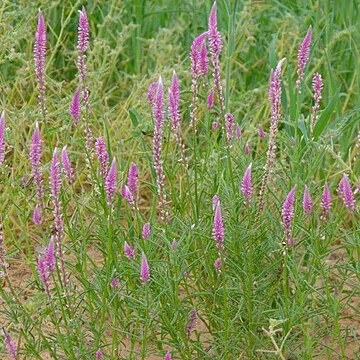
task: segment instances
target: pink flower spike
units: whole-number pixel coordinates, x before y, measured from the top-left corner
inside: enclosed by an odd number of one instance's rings
[[[191,66],[192,74],[193,78],[197,79],[200,75],[200,67],[199,63],[200,55],[198,49],[205,40],[207,36],[207,32],[204,32],[196,38],[194,40],[191,46],[190,53]]]
[[[135,255],[135,250],[133,250],[130,246],[130,244],[129,246],[125,240],[124,245],[124,252],[125,256],[129,259],[131,259],[135,258],[136,254]]]
[[[216,5],[216,1],[215,1],[212,8],[209,16],[208,27],[209,46],[211,51],[212,56],[219,56],[220,53],[222,48],[222,42],[221,35],[217,28],[217,20]]]
[[[214,89],[211,89],[208,95],[207,100],[207,108],[210,110],[214,105]]]
[[[249,144],[247,141],[244,148],[245,154],[249,155],[250,153],[250,149]]]
[[[280,116],[281,94],[281,82],[280,78],[283,64],[286,58],[282,58],[284,59],[280,60],[275,70],[271,69],[269,91],[268,89],[270,103],[271,107],[272,123],[272,127],[277,127],[277,122]],[[273,133],[276,129],[272,129]]]
[[[50,272],[54,271],[55,269],[56,260],[55,255],[55,251],[54,236],[51,236],[47,249],[44,256],[47,268]]]
[[[242,180],[241,188],[241,192],[242,192],[245,198],[245,202],[249,204],[253,191],[251,176],[251,170],[252,166],[251,162],[250,164],[246,170]]]
[[[77,89],[74,94],[73,98],[69,106],[69,108],[70,114],[74,122],[74,125],[77,125],[79,123],[81,114],[80,97],[80,91],[81,90]]]
[[[198,313],[197,309],[194,308],[190,314],[188,324],[187,322],[186,329],[186,336],[188,339],[190,335],[193,330],[197,324],[198,323],[197,319],[198,317]]]
[[[320,101],[322,98],[323,81],[321,76],[319,73],[315,73],[313,77],[312,84],[314,95],[313,94],[314,100],[314,105],[312,108],[311,132],[312,133],[313,133],[316,121],[318,120],[318,111],[320,108]]]
[[[118,288],[119,286],[119,279],[115,277],[115,278],[112,279],[110,283],[110,287],[114,289]]]
[[[157,89],[158,82],[153,82],[149,85],[148,92],[148,98],[149,104],[153,105],[155,98],[155,96]]]
[[[17,360],[17,344],[13,341],[12,340],[9,334],[8,335],[4,329],[3,329],[5,337],[5,344],[7,352],[9,356],[12,360]]]
[[[143,283],[150,281],[150,268],[146,257],[144,251],[142,254],[141,266],[140,273],[140,278]]]
[[[325,183],[320,206],[322,210],[322,219],[326,218],[327,217],[331,207],[331,196],[329,188],[327,183]]]
[[[42,200],[44,196],[43,178],[40,166],[41,154],[41,145],[42,141],[40,137],[40,133],[39,129],[38,122],[36,122],[35,128],[30,144],[29,156],[31,165],[32,173],[34,180],[35,185],[36,184],[37,188],[37,192],[36,196],[38,200]]]
[[[235,124],[233,115],[229,113],[227,113],[226,115],[225,113],[225,118],[226,136],[227,142],[230,144],[232,140],[234,129]]]
[[[295,185],[291,190],[287,196],[283,204],[282,211],[282,223],[284,228],[285,234],[286,239],[289,245],[293,245],[294,241],[292,237],[291,236],[291,231],[292,221],[295,215],[294,202],[295,204],[295,194],[297,189],[297,185]]]
[[[128,202],[130,206],[135,207],[135,204],[133,195],[129,189],[127,185],[123,185],[121,189],[121,196]]]
[[[235,134],[236,132],[236,138],[239,139],[242,137],[242,132],[240,127],[237,123],[236,125],[236,129]]]
[[[264,139],[266,136],[265,132],[262,126],[260,124],[258,127],[258,134],[260,138],[260,139]]]
[[[219,125],[217,122],[213,122],[211,127],[212,129],[212,131],[216,131],[218,129]]]
[[[114,158],[111,165],[110,169],[107,174],[104,181],[104,186],[108,203],[110,204],[114,198],[115,193],[117,185],[117,172],[116,159]]]
[[[166,356],[165,354],[164,360],[172,360],[171,352],[169,351],[167,351]]]
[[[98,137],[96,140],[95,144],[95,148],[97,157],[100,164],[100,174],[101,174],[103,178],[105,178],[108,172],[109,164],[109,157],[106,146],[105,142],[102,137]]]
[[[342,180],[342,195],[343,201],[347,209],[351,212],[353,212],[355,209],[355,200],[354,195],[352,191],[350,181],[349,183],[348,175],[346,174],[344,174]]]
[[[50,299],[51,298],[50,287],[50,281],[48,269],[46,265],[46,264],[45,260],[40,257],[38,259],[38,265],[37,270],[39,277],[45,288],[45,290]]]
[[[312,202],[310,194],[310,192],[307,186],[305,185],[304,191],[303,202],[303,207],[304,211],[307,215],[311,213],[313,205]]]
[[[98,349],[95,354],[95,359],[97,360],[101,360],[103,359],[103,355],[101,349]]]
[[[312,29],[311,24],[304,39],[299,49],[298,54],[297,61],[298,59],[298,66],[297,73],[299,78],[298,79],[296,83],[297,88],[300,89],[300,86],[304,79],[304,70],[309,59],[311,41],[312,37]]]
[[[4,139],[5,131],[5,110],[1,113],[0,120],[0,166],[2,165],[5,159],[5,137]]]
[[[144,240],[148,240],[150,238],[151,232],[150,223],[145,223],[142,230],[142,237]]]
[[[138,195],[139,182],[138,173],[138,169],[136,164],[134,163],[133,162],[130,166],[128,174],[127,185],[129,189],[134,197],[136,199]]]
[[[35,225],[40,226],[42,224],[41,215],[41,207],[38,205],[36,205],[34,209],[33,214],[32,220]]]
[[[224,235],[225,231],[223,223],[221,211],[220,200],[217,203],[214,216],[214,220],[212,234],[217,244],[217,248],[219,249],[223,249]]]
[[[169,104],[169,116],[171,120],[172,124],[172,130],[176,132],[179,130],[180,122],[180,117],[179,104],[180,98],[179,81],[176,73],[174,69],[172,80],[172,82],[169,91],[169,96],[168,100]]]
[[[78,35],[78,42],[77,49],[79,53],[85,53],[89,45],[89,27],[87,15],[84,7],[81,8],[83,9],[79,11],[80,16],[79,14]]]
[[[171,245],[171,247],[172,251],[176,251],[177,247],[177,245],[178,245],[176,240],[174,239]]]
[[[212,199],[213,207],[213,211],[215,211],[218,203],[219,203],[220,199],[218,195],[216,194],[215,194]]]
[[[199,69],[199,74],[200,76],[204,76],[208,73],[209,67],[209,61],[207,56],[207,52],[206,44],[205,40],[200,47],[198,63]]]
[[[219,275],[221,272],[222,262],[221,258],[217,258],[214,262],[214,266],[216,270],[216,271]]]
[[[61,158],[62,166],[63,171],[69,183],[71,184],[73,183],[75,179],[74,175],[74,171],[71,164],[70,160],[67,153],[66,146],[64,146],[62,150]]]

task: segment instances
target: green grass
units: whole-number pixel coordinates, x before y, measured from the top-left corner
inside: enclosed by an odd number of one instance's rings
[[[200,86],[196,158],[193,151],[194,135],[189,126],[190,87],[191,81],[189,50],[193,39],[207,28],[211,1],[92,1],[85,5],[90,25],[90,46],[87,59],[92,114],[89,120],[95,137],[103,136],[107,143],[109,155],[117,158],[119,187],[125,182],[130,162],[139,165],[140,190],[139,211],[135,213],[117,192],[112,209],[107,205],[97,160],[91,159],[91,169],[87,167],[82,126],[73,128],[68,107],[78,83],[76,61],[78,11],[83,4],[79,1],[12,2],[5,0],[0,3],[0,109],[6,109],[6,162],[0,169],[0,217],[3,226],[9,277],[2,278],[0,324],[19,344],[19,359],[43,359],[46,354],[55,359],[94,359],[96,350],[102,347],[105,359],[162,359],[169,348],[174,359],[357,359],[359,348],[358,332],[360,285],[359,193],[355,213],[349,214],[335,192],[342,173],[348,173],[354,190],[360,178],[359,150],[355,145],[360,123],[360,33],[360,3],[356,0],[218,1],[218,22],[225,43],[220,60],[226,106],[243,130],[243,136],[227,151],[221,131],[211,132],[211,123],[220,119],[218,103],[212,111],[206,110],[206,98],[212,79],[210,73]],[[147,97],[147,87],[161,75],[164,80],[166,98],[173,70],[179,74],[181,91],[182,135],[190,161],[189,172],[178,162],[179,152],[167,123],[164,129],[163,156],[171,223],[163,224],[157,215],[156,181],[152,157],[153,120]],[[48,175],[53,148],[68,145],[69,155],[75,169],[76,181],[72,187],[64,180],[61,195],[65,225],[64,245],[70,284],[67,290],[62,287],[56,271],[52,280],[53,303],[49,302],[37,273],[37,254],[47,245],[53,226],[52,204],[48,192]],[[37,12],[40,6],[47,24],[48,46],[46,72],[48,117],[41,129],[43,143],[42,166],[46,190],[44,224],[39,228],[31,222],[36,187],[30,182],[23,187],[22,178],[32,178],[28,155],[30,139],[38,116],[36,81],[32,56]],[[256,196],[247,207],[239,190],[245,169],[252,161],[254,191],[258,192],[262,178],[269,135],[262,142],[256,133],[260,123],[269,133],[270,109],[267,92],[270,71],[284,55],[282,113],[277,140],[277,163],[266,195],[266,210],[255,224],[258,209]],[[282,257],[283,229],[281,223],[281,208],[286,195],[295,183],[298,187],[293,233],[297,245]],[[225,228],[225,259],[221,276],[214,271],[214,260],[219,256],[211,234],[213,222],[212,198],[215,193],[220,195]],[[298,48],[310,24],[313,28],[313,40],[302,95],[296,96],[295,85]],[[308,132],[312,98],[311,77],[316,70],[323,75],[324,87],[319,123],[312,141]],[[319,220],[321,194],[325,180],[329,182],[334,204],[327,222]],[[151,269],[151,282],[143,287],[139,279],[141,251],[146,253]],[[301,204],[305,183],[310,187],[315,210],[309,217],[304,214]],[[189,340],[184,333],[193,307],[199,311],[198,324]],[[127,260],[123,254],[124,240],[137,250],[137,259]],[[142,225],[148,221],[152,223],[152,236],[147,242],[141,238]],[[120,280],[120,286],[113,290],[109,285],[114,276]],[[244,155],[245,141],[250,143],[251,155]],[[178,245],[176,251],[170,249],[175,238]],[[0,344],[0,353],[4,358],[5,347]]]

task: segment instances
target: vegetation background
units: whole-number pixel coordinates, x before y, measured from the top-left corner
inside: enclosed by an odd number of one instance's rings
[[[150,177],[147,154],[142,149],[142,133],[148,141],[153,130],[147,92],[148,85],[162,75],[168,88],[174,68],[180,76],[184,99],[184,113],[187,114],[191,78],[189,56],[189,50],[194,37],[207,29],[207,23],[212,1],[184,0],[149,1],[145,0],[73,1],[54,0],[44,1],[17,1],[1,0],[0,8],[0,109],[6,109],[8,153],[12,165],[8,180],[0,181],[0,202],[11,266],[20,294],[26,298],[34,293],[31,277],[36,271],[23,260],[31,258],[29,249],[45,242],[37,232],[26,224],[31,216],[31,208],[20,185],[23,177],[29,175],[28,147],[34,123],[38,120],[36,81],[33,62],[33,42],[37,21],[37,12],[40,7],[47,22],[48,45],[46,70],[48,115],[48,123],[42,135],[47,146],[43,148],[43,162],[49,164],[53,148],[68,143],[77,166],[83,163],[78,137],[72,137],[69,104],[78,85],[76,61],[76,53],[78,10],[85,5],[90,25],[90,46],[87,59],[89,83],[93,113],[91,123],[95,134],[105,134],[123,170],[135,157],[142,170],[140,175],[145,183]],[[260,124],[268,131],[269,125],[268,83],[270,70],[283,56],[287,56],[287,66],[283,75],[285,92],[289,95],[289,87],[294,78],[298,48],[310,24],[313,28],[313,41],[306,81],[308,85],[304,98],[304,112],[311,112],[310,80],[313,72],[318,71],[323,75],[325,85],[323,93],[324,105],[332,104],[321,153],[314,155],[314,161],[305,163],[306,154],[297,155],[285,149],[277,155],[288,164],[283,172],[283,180],[298,179],[300,183],[325,179],[336,182],[343,171],[349,173],[353,183],[359,181],[360,165],[356,160],[358,155],[355,145],[360,125],[360,2],[356,0],[251,0],[247,1],[218,0],[218,20],[225,44],[221,59],[227,105],[243,130],[243,135],[254,149],[265,152],[265,147],[258,138],[257,129]],[[342,335],[334,330],[330,343],[339,335],[333,348],[320,352],[327,358],[335,358],[331,350],[343,358],[356,358],[359,347],[359,325],[347,354],[347,333]],[[305,339],[305,346],[294,347],[294,358],[312,359],[313,351],[326,336],[323,332],[316,333],[306,332],[309,324],[304,320],[299,331]],[[359,218],[355,217],[354,222],[345,224],[346,231],[337,233],[338,217],[329,231],[337,236],[359,242]],[[359,323],[358,300],[359,288],[353,288],[347,302],[356,301],[350,320],[350,324]],[[142,195],[141,209],[146,213],[151,207],[151,187],[147,186]],[[87,202],[85,191],[90,185],[84,180],[77,185],[78,203]],[[231,358],[231,348],[236,346],[230,343],[216,349],[216,355]],[[259,340],[250,339],[246,346],[252,351],[269,346]],[[291,119],[289,96],[284,96],[283,103],[285,117],[284,124]],[[209,200],[216,190],[213,182],[202,183]],[[199,344],[193,348],[195,358],[207,358],[206,352]],[[344,277],[359,276],[359,264],[355,262],[350,273],[343,272]],[[35,297],[26,306],[34,312],[41,300]],[[9,310],[4,310],[1,320],[3,326],[8,326]],[[101,262],[102,256],[94,249],[95,267]],[[277,204],[278,208],[288,187],[284,185]],[[80,347],[79,358],[87,358],[86,348]],[[331,317],[330,304],[320,308]],[[258,160],[257,182],[260,178],[262,161]],[[226,191],[224,197],[230,201],[231,195]],[[246,164],[240,163],[241,176]],[[176,233],[185,231],[179,224]],[[76,236],[87,237],[85,230]],[[264,317],[265,311],[259,307],[259,314]],[[293,343],[300,340],[294,336]]]

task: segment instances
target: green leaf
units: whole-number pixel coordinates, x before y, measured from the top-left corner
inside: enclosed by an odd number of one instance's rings
[[[314,130],[314,137],[316,141],[323,132],[327,126],[333,112],[339,100],[339,90],[337,90],[334,96],[328,105],[325,109],[321,114],[319,118],[316,122]]]
[[[277,66],[277,57],[275,51],[275,45],[277,40],[278,34],[276,34],[278,33],[274,34],[273,38],[270,44],[269,53],[269,59],[270,65],[273,69],[274,68]]]
[[[129,109],[128,111],[129,111],[130,118],[132,123],[134,127],[137,127],[139,123],[140,120],[141,122],[141,118],[139,114],[133,109]]]

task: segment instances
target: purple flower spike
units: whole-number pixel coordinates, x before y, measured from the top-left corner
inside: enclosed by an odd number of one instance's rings
[[[242,132],[240,127],[237,123],[236,125],[236,131],[235,129],[236,137],[238,139],[240,139],[242,136]]]
[[[49,297],[51,297],[50,294],[50,281],[48,269],[46,265],[46,264],[45,260],[40,257],[38,259],[38,265],[37,270],[39,277],[45,288],[45,290]]]
[[[148,92],[148,100],[151,105],[154,103],[156,93],[157,89],[158,82],[153,82],[149,85]]]
[[[164,360],[172,360],[171,352],[169,351],[167,351],[166,356],[165,354]]]
[[[297,185],[295,185],[289,193],[286,198],[283,204],[282,211],[282,223],[284,228],[286,240],[290,246],[293,245],[294,240],[291,236],[291,231],[292,221],[294,217],[295,213],[294,205],[295,201],[295,194],[297,189]]]
[[[118,288],[119,286],[119,279],[115,277],[115,278],[112,279],[110,283],[110,287],[114,289]]]
[[[54,236],[51,236],[48,246],[48,247],[45,253],[45,259],[46,265],[49,271],[51,272],[55,270],[56,259],[55,256],[55,251]]]
[[[103,359],[103,355],[101,349],[98,349],[95,354],[95,359],[97,360],[101,360]]]
[[[297,88],[300,89],[300,86],[304,79],[304,70],[309,59],[311,41],[312,37],[312,29],[311,24],[304,39],[299,49],[298,54],[297,61],[298,59],[298,66],[297,73],[299,78],[298,79],[296,83]]]
[[[34,181],[37,187],[37,193],[36,195],[38,200],[42,200],[44,196],[43,178],[42,173],[40,168],[41,152],[41,145],[42,141],[40,137],[40,133],[38,124],[36,121],[35,129],[31,140],[29,154],[30,161],[32,170],[32,174],[34,178]]]
[[[229,113],[227,113],[226,115],[225,113],[225,118],[226,136],[227,142],[230,144],[232,140],[235,124],[233,115]]]
[[[244,148],[245,154],[249,155],[250,153],[250,147],[248,142],[247,141]]]
[[[180,119],[179,104],[180,98],[179,81],[176,73],[175,70],[173,74],[171,86],[169,90],[169,116],[171,120],[172,124],[172,130],[176,132],[178,131],[180,124]]]
[[[38,23],[37,30],[35,36],[34,53],[35,71],[37,79],[39,95],[39,102],[40,112],[44,121],[47,110],[46,111],[45,100],[46,100],[45,95],[45,66],[46,44],[46,27],[44,19],[41,10],[39,10],[38,17]]]
[[[191,68],[193,77],[197,79],[200,75],[200,63],[199,65],[200,56],[198,48],[203,44],[207,36],[207,32],[204,32],[196,38],[194,40],[191,47],[190,52]]]
[[[216,131],[218,129],[219,125],[217,122],[213,122],[211,127],[212,131]]]
[[[311,129],[311,133],[313,133],[316,121],[318,120],[318,116],[317,114],[320,107],[320,101],[322,98],[323,81],[321,76],[319,73],[315,73],[313,77],[312,84],[314,95],[314,105],[312,108],[312,114]]]
[[[32,220],[35,225],[40,226],[42,224],[41,215],[42,215],[41,208],[39,205],[36,205],[34,209],[33,214]]]
[[[61,159],[63,171],[70,184],[72,184],[73,183],[75,179],[74,175],[74,171],[71,165],[71,163],[67,153],[66,146],[64,146],[62,150]]]
[[[207,51],[206,44],[205,40],[200,47],[199,56],[198,63],[199,61],[199,74],[200,76],[204,76],[208,73],[209,67],[209,61],[207,55]]]
[[[104,186],[108,203],[110,204],[113,200],[117,185],[117,172],[116,159],[114,158],[111,165],[110,169],[107,174],[104,181]]]
[[[83,9],[79,11],[80,16],[79,14],[78,35],[78,42],[77,49],[79,53],[85,53],[88,48],[89,44],[89,26],[86,12],[84,7],[81,8]]]
[[[145,223],[142,230],[142,237],[144,240],[148,240],[150,238],[151,232],[150,223]]]
[[[136,199],[138,195],[139,182],[138,173],[138,169],[136,164],[134,163],[133,162],[130,166],[128,174],[127,185],[129,189],[134,197]]]
[[[241,188],[241,192],[242,192],[245,198],[245,202],[249,204],[253,191],[251,176],[251,170],[252,166],[251,162],[250,164],[246,170],[242,180]]]
[[[258,134],[260,138],[260,139],[264,139],[266,136],[265,132],[262,126],[260,124],[258,127]]]
[[[210,110],[214,105],[214,89],[211,89],[208,95],[207,100],[207,108]]]
[[[73,98],[69,106],[69,108],[70,114],[74,122],[74,125],[77,125],[79,123],[81,114],[80,97],[80,91],[79,89],[75,91]]]
[[[143,283],[150,281],[150,268],[146,257],[144,253],[142,253],[141,267],[140,272],[140,278]]]
[[[5,340],[5,344],[7,352],[9,356],[12,360],[17,360],[17,346],[16,342],[12,341],[12,340],[9,334],[6,333],[4,329]]]
[[[128,202],[130,206],[135,207],[135,204],[133,195],[127,185],[123,185],[121,189],[121,196]]]
[[[340,190],[342,190],[341,194],[342,194],[343,201],[347,209],[352,213],[355,209],[355,200],[354,195],[352,191],[350,181],[349,183],[348,175],[344,173],[342,180],[341,179],[342,186],[341,184],[342,189]]]
[[[197,319],[198,317],[198,313],[197,309],[193,309],[189,316],[189,320],[186,326],[186,337],[189,338],[191,333],[197,324],[198,323]]]
[[[109,166],[109,157],[106,146],[105,142],[102,137],[98,137],[95,143],[95,148],[97,157],[100,164],[100,173],[103,178],[107,175]]]
[[[211,10],[209,17],[208,26],[208,30],[209,44],[212,55],[219,56],[220,53],[222,48],[222,42],[221,35],[217,28],[217,20],[216,5],[216,1],[215,1]]]
[[[327,183],[325,183],[320,206],[322,210],[322,217],[320,218],[324,219],[327,217],[331,207],[331,196],[329,188]]]
[[[214,216],[214,220],[212,234],[217,244],[218,245],[216,245],[218,249],[223,249],[224,235],[225,231],[222,218],[221,210],[220,201],[218,201],[216,207]]]
[[[280,116],[281,94],[281,81],[280,79],[283,62],[287,59],[283,58],[284,59],[280,60],[275,70],[271,69],[270,80],[270,84],[268,92],[269,94],[269,98],[271,107],[272,123],[272,127],[274,120],[276,123],[276,128],[277,126],[277,122]],[[273,130],[274,132],[274,129],[270,129]]]
[[[220,274],[221,272],[222,262],[221,258],[217,258],[214,262],[214,266],[217,273]]]
[[[5,131],[5,110],[4,110],[1,115],[0,118],[0,166],[2,165],[5,159],[5,137],[4,139]]]
[[[129,259],[131,259],[135,258],[136,255],[135,250],[133,250],[130,246],[130,244],[129,246],[125,240],[124,245],[124,252],[125,256]]]
[[[303,202],[303,207],[304,211],[306,214],[310,214],[312,210],[313,204],[311,199],[310,192],[307,186],[305,185],[304,191]]]

